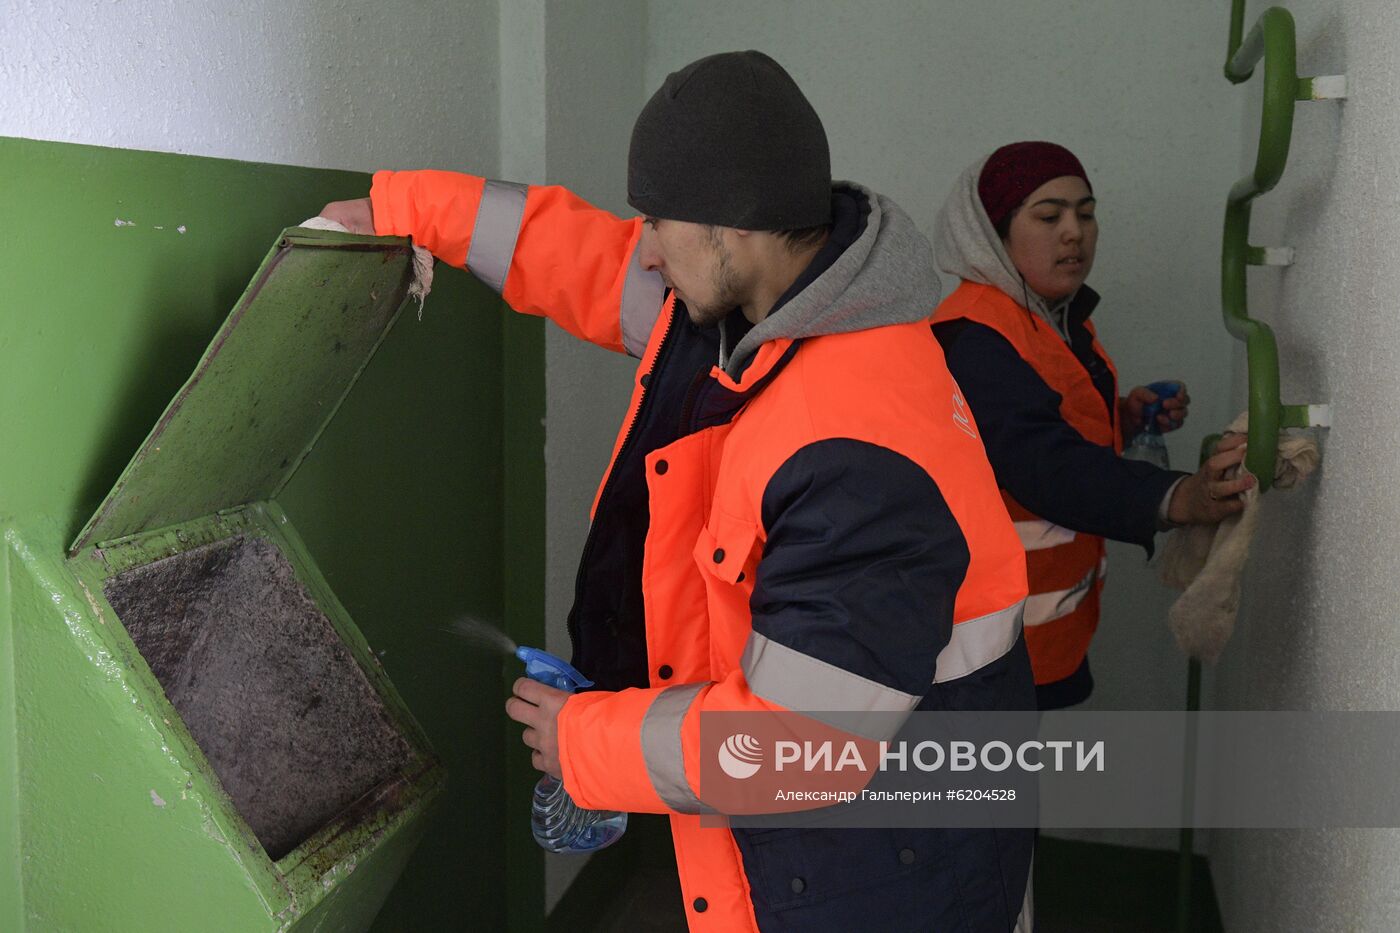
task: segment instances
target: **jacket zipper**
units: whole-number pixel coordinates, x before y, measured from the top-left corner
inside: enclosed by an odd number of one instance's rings
[[[701,389],[709,379],[709,372],[702,371],[696,374],[687,390],[682,406],[678,428],[679,437],[684,437],[693,432],[691,423],[695,404]]]
[[[608,493],[616,477],[618,467],[629,450],[635,434],[635,429],[648,399],[649,385],[643,385],[634,414],[627,426],[623,440],[612,463],[612,467],[598,496],[598,507],[588,533],[576,573],[574,606],[570,611],[567,626],[573,652],[577,650],[578,630],[577,608],[580,604],[585,574],[597,532],[597,517],[602,513]],[[653,364],[644,376],[653,376],[660,371],[670,347],[677,314],[675,303],[672,302],[671,313]]]

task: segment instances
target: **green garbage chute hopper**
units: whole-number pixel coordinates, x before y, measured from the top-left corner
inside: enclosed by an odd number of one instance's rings
[[[139,717],[159,732],[159,740],[120,751],[167,768],[173,760],[188,776],[180,796],[203,808],[203,832],[221,841],[226,857],[203,869],[199,884],[240,909],[239,929],[366,930],[422,833],[429,806],[446,779],[443,767],[276,499],[315,444],[399,315],[414,271],[409,242],[293,228],[283,233],[197,365],[65,556],[25,553],[57,604],[82,607],[81,619],[65,611],[65,619],[110,654],[132,700],[127,709],[95,708],[92,715]],[[150,821],[161,821],[166,803],[153,789]],[[152,901],[168,896],[153,883]]]

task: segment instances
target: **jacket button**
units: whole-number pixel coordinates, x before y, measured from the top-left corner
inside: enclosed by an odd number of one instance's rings
[[[662,680],[669,679],[673,676],[673,670],[671,666],[667,665],[662,665],[658,670],[658,675]]]
[[[693,908],[698,913],[702,913],[706,911],[708,906],[706,899],[702,897],[698,897],[693,902]]]
[[[802,894],[805,890],[806,884],[804,879],[800,877],[796,877],[791,880],[790,886],[793,894]]]
[[[640,379],[640,383],[643,388],[647,388],[649,385],[651,374],[647,373],[642,375]]]
[[[722,549],[716,549],[713,554],[713,561],[716,563],[722,563],[725,558],[725,551]]]
[[[660,475],[666,473],[669,467],[667,460],[658,460],[655,465],[655,472]]]
[[[899,859],[902,864],[907,865],[913,864],[915,860],[915,852],[909,848],[902,848],[899,853]]]

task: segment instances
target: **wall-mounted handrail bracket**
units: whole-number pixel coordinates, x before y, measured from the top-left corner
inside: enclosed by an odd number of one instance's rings
[[[1300,101],[1329,100],[1336,100],[1345,99],[1348,95],[1347,75],[1326,75],[1299,79],[1296,99]]]
[[[1331,410],[1329,404],[1308,404],[1306,405],[1289,405],[1283,406],[1279,428],[1331,428]]]
[[[1285,427],[1327,426],[1318,422],[1326,406],[1283,406],[1280,400],[1280,380],[1276,340],[1270,327],[1248,315],[1246,266],[1251,265],[1288,266],[1295,259],[1292,247],[1256,247],[1248,244],[1252,200],[1276,187],[1287,163],[1296,101],[1344,98],[1348,89],[1345,74],[1300,78],[1297,74],[1296,34],[1293,16],[1281,7],[1270,7],[1260,16],[1246,36],[1244,29],[1245,0],[1232,0],[1225,77],[1236,84],[1249,80],[1261,59],[1263,63],[1263,105],[1256,158],[1252,172],[1236,182],[1230,190],[1225,215],[1222,248],[1222,309],[1225,326],[1232,336],[1245,342],[1248,363],[1249,445],[1245,466],[1257,477],[1260,491],[1267,491],[1273,483],[1278,431]]]
[[[1293,265],[1295,258],[1295,249],[1291,247],[1260,247],[1251,245],[1247,247],[1246,262],[1251,265],[1284,267]]]

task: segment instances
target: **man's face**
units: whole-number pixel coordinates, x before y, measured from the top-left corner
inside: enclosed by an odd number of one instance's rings
[[[693,322],[702,326],[719,321],[741,302],[738,279],[732,254],[725,242],[726,229],[697,223],[647,217],[644,222],[640,243],[639,258],[643,269],[659,271],[665,283],[685,305]]]
[[[1093,265],[1098,233],[1094,199],[1086,183],[1076,176],[1064,176],[1049,181],[1034,191],[1013,216],[1005,244],[1010,257],[1030,288],[1045,298],[1055,302],[1072,293],[1083,284]]]

